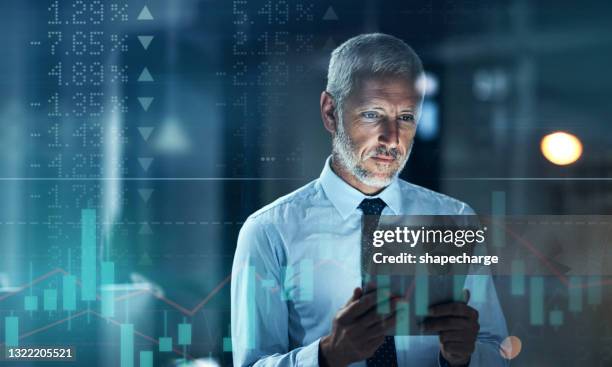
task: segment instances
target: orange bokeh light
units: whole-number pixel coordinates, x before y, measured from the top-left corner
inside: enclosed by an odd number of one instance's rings
[[[522,347],[522,342],[518,337],[514,336],[509,336],[504,339],[500,346],[500,353],[502,357],[508,360],[514,359],[520,354]]]
[[[564,132],[558,131],[544,136],[540,145],[542,153],[547,160],[557,165],[568,165],[578,160],[582,154],[583,150],[583,146],[580,140],[574,135]]]

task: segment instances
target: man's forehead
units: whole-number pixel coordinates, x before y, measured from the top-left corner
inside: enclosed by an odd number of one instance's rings
[[[413,105],[419,103],[422,97],[416,84],[412,79],[392,76],[384,76],[380,77],[368,77],[362,78],[355,84],[352,95],[355,103],[389,102],[402,103]]]

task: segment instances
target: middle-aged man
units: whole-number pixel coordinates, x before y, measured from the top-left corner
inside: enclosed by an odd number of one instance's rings
[[[249,216],[240,232],[233,265],[231,286],[233,359],[235,366],[491,366],[505,365],[499,349],[506,332],[506,326],[490,275],[467,276],[464,287],[472,294],[468,303],[455,302],[432,307],[424,327],[438,335],[428,336],[385,336],[395,324],[395,315],[382,317],[376,310],[376,292],[366,292],[362,287],[361,256],[361,222],[363,215],[443,215],[474,214],[469,206],[452,198],[409,183],[398,178],[409,156],[414,139],[423,98],[419,82],[423,76],[423,67],[417,54],[401,40],[385,34],[364,34],[350,39],[334,50],[329,65],[327,86],[320,99],[320,108],[324,126],[332,136],[332,153],[325,163],[319,178],[266,206]]]

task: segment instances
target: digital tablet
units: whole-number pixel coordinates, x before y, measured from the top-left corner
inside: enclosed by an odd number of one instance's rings
[[[391,276],[377,276],[372,278],[374,289],[366,287],[365,292],[373,291],[377,292],[380,299],[387,298],[391,295],[397,297],[397,309],[398,315],[396,329],[390,331],[388,335],[430,335],[435,333],[429,333],[423,330],[422,324],[428,312],[430,306],[452,302],[467,302],[464,286],[465,276],[437,275],[393,275]],[[387,302],[380,302],[378,306],[378,312],[383,315],[390,315],[392,308],[391,304]]]

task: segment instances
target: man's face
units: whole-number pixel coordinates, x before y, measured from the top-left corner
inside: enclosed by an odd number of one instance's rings
[[[344,168],[362,183],[368,186],[379,188],[385,187],[401,172],[408,158],[416,131],[418,116],[422,98],[412,81],[395,77],[372,77],[361,80],[344,104],[342,117],[333,139],[333,152],[335,157]]]

